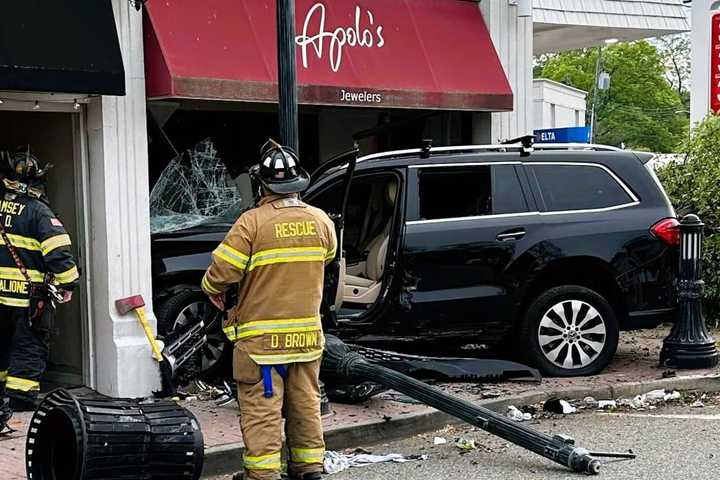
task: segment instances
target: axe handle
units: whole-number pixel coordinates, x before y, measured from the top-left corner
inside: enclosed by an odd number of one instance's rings
[[[160,363],[163,359],[159,346],[153,334],[149,324],[146,317],[144,307],[141,307],[135,310],[136,314],[145,333],[150,343],[152,350],[152,357]]]

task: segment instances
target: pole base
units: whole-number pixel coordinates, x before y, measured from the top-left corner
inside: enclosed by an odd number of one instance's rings
[[[706,343],[678,343],[665,341],[660,354],[660,365],[663,367],[689,369],[698,369],[711,368],[717,365],[720,358],[720,353],[717,349],[714,342]]]

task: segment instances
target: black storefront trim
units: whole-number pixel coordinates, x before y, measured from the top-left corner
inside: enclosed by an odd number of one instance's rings
[[[0,90],[117,95],[125,95],[125,75],[114,17],[110,0],[19,0],[4,2],[0,10],[2,25],[0,29]]]

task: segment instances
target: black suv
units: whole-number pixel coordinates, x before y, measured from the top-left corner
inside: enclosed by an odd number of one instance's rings
[[[550,376],[588,375],[601,371],[615,354],[620,330],[651,328],[672,318],[679,235],[675,213],[648,163],[653,155],[590,145],[546,145],[531,149],[518,145],[499,145],[413,149],[371,155],[354,160],[351,153],[322,165],[305,195],[304,200],[344,219],[342,231],[343,258],[338,288],[336,321],[325,327],[351,342],[406,349],[411,341],[413,352],[471,350],[493,348],[511,349]],[[153,236],[153,253],[157,311],[161,330],[171,330],[211,312],[198,286],[213,249],[223,237],[233,219],[188,230]],[[202,370],[212,369],[229,350],[218,332],[205,353]]]

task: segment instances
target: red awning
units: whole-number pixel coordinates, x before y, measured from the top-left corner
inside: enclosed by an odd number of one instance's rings
[[[296,0],[299,101],[304,104],[499,111],[513,109],[512,92],[477,3],[457,0]],[[145,44],[147,92],[149,98],[192,98],[233,100],[251,102],[277,102],[276,19],[275,0],[149,0],[146,5]]]

